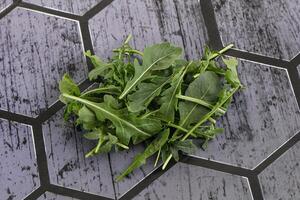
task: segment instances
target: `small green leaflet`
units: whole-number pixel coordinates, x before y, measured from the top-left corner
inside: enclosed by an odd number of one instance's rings
[[[86,139],[93,140],[98,140],[102,135],[103,137],[103,131],[101,129],[98,129],[94,130],[90,132],[86,133],[83,135]]]
[[[84,54],[90,59],[94,66],[94,69],[89,72],[89,76],[90,80],[94,80],[100,76],[102,76],[106,73],[108,72],[106,71],[112,67],[111,64],[108,64],[104,62],[96,56],[92,55],[90,51],[88,51]]]
[[[171,130],[167,129],[166,130],[160,133],[153,141],[153,142],[148,145],[144,152],[140,154],[135,157],[132,163],[117,179],[119,181],[129,174],[135,169],[139,167],[144,164],[145,164],[147,158],[148,158],[157,152],[158,152],[167,141]]]
[[[145,48],[143,59],[143,64],[139,65],[138,61],[136,59],[134,63],[135,73],[133,79],[127,82],[126,86],[119,98],[121,99],[125,97],[128,93],[136,87],[136,85],[148,76],[150,71],[153,70],[160,70],[168,68],[172,63],[180,57],[182,53],[182,49],[180,48],[171,46],[170,43],[161,43],[163,44],[158,44]]]
[[[70,95],[79,96],[80,94],[80,89],[70,77],[68,74],[65,74],[59,84],[59,89],[61,93],[65,93]],[[60,94],[60,98],[59,96],[60,101],[66,104],[67,105],[64,111],[64,119],[67,120],[68,120],[73,113],[77,114],[81,107],[77,102],[69,102],[67,99],[63,98]]]
[[[75,83],[70,77],[68,74],[65,74],[62,79],[60,83],[59,84],[59,89],[61,93],[65,93],[70,95],[79,96],[80,94],[80,90],[79,88]],[[61,101],[65,103],[69,103],[68,102],[66,99],[62,98],[60,98]]]
[[[171,152],[173,156],[176,161],[179,161],[179,156],[178,151],[182,151],[184,153],[190,154],[194,153],[197,149],[196,145],[194,144],[192,140],[189,139],[184,141],[179,141],[173,142],[175,143],[170,146]]]
[[[238,63],[236,59],[235,58],[231,58],[229,59],[223,59],[223,61],[226,65],[228,70],[226,72],[225,77],[227,81],[235,87],[236,86],[241,86],[240,79],[239,81],[237,70]]]
[[[129,103],[128,108],[130,112],[139,112],[145,109],[146,109],[152,100],[161,93],[161,89],[170,81],[170,78],[166,77],[156,77],[149,83],[141,83],[136,91],[128,96]]]
[[[87,130],[91,130],[95,128],[99,123],[99,121],[97,121],[95,114],[89,109],[85,106],[84,106],[79,110],[78,115],[77,124],[82,124],[83,128]]]
[[[206,101],[210,104],[214,103],[218,100],[219,94],[221,90],[221,83],[219,78],[215,73],[210,71],[207,71],[203,73],[198,77],[191,83],[190,84],[185,93],[185,96],[191,97]],[[198,104],[187,101],[181,101],[179,104],[180,120],[181,118],[180,124],[184,127],[188,126],[193,123],[195,123],[203,116],[209,112],[209,109]]]
[[[161,104],[161,106],[159,110],[158,115],[161,119],[168,122],[169,121],[174,121],[175,113],[176,108],[177,110],[177,104],[178,100],[175,96],[181,92],[181,86],[183,79],[183,78],[187,71],[189,65],[187,65],[180,70],[180,72],[175,74],[172,81],[171,86],[171,87],[165,90],[162,94],[162,96],[160,100]]]

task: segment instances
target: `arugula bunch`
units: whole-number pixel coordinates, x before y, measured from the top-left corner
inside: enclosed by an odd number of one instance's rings
[[[116,150],[128,149],[133,145],[143,142],[147,144],[146,150],[135,157],[132,163],[116,180],[120,180],[145,163],[147,158],[157,153],[155,165],[162,159],[164,169],[172,158],[179,161],[179,151],[190,154],[197,148],[195,141],[205,149],[209,141],[224,130],[216,126],[216,119],[225,114],[234,93],[242,88],[236,69],[238,63],[235,58],[226,59],[220,55],[232,47],[232,44],[217,52],[205,48],[204,56],[201,60],[189,61],[182,59],[182,49],[166,42],[146,47],[142,53],[129,45],[130,35],[120,48],[114,49],[113,57],[106,63],[89,51],[85,53],[94,65],[94,69],[89,74],[89,79],[97,83],[97,87],[81,93],[78,87],[66,73],[58,86],[61,92],[60,100],[67,105],[64,114],[66,120],[72,116],[76,116],[76,124],[84,129],[84,138],[97,141],[94,148],[85,155],[87,157]],[[222,62],[216,62],[217,57],[222,57]]]

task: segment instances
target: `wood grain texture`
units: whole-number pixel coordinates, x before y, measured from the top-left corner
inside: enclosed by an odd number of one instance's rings
[[[269,0],[251,0],[253,1],[243,0],[238,1],[232,0],[213,0],[216,18],[221,37],[224,44],[233,43],[237,48],[277,58],[290,59],[294,57],[300,50],[300,4],[298,0],[288,0],[290,1],[280,0],[275,1]]]
[[[182,36],[185,49],[186,59],[199,59],[203,56],[204,47],[208,42],[208,38],[207,31],[204,24],[204,20],[202,15],[200,3],[196,0],[188,0],[184,1],[180,0],[174,0],[177,12]]]
[[[77,199],[69,197],[56,194],[49,192],[45,192],[44,194],[40,196],[37,200],[77,200]]]
[[[263,195],[265,200],[272,200],[276,199],[285,200],[295,200],[299,199],[300,195],[300,142],[297,143],[277,160],[264,170],[259,176],[260,183],[262,187]]]
[[[123,1],[115,1],[101,12],[94,17],[89,22],[95,53],[103,58],[108,59],[111,55],[111,50],[120,46],[128,34],[133,34],[133,39],[131,42],[132,46],[141,50],[146,46],[163,41],[169,41],[185,49],[185,56],[192,58],[199,57],[201,53],[200,49],[207,41],[206,31],[202,17],[200,6],[197,0],[189,0],[184,2],[180,1],[166,0],[167,1],[153,0],[142,1],[134,0],[125,0]],[[149,160],[148,164],[137,170],[129,177],[123,181],[115,184],[117,196],[121,196],[123,194],[150,172],[153,168],[153,160]],[[139,146],[128,152],[116,153],[111,153],[111,163],[114,177],[129,165],[135,155],[143,150],[143,146]],[[120,158],[125,161],[120,162]],[[187,46],[183,46],[186,42]]]
[[[285,70],[275,68],[246,61],[241,61],[238,70],[241,81],[246,88],[234,95],[233,101],[224,117],[217,123],[226,130],[208,144],[208,148],[204,151],[199,149],[195,155],[202,157],[227,163],[248,168],[253,168],[266,158],[281,145],[300,130],[300,112],[286,72]]]
[[[13,0],[0,0],[0,12],[7,7],[12,4]]]
[[[83,81],[86,76],[87,71],[82,48],[81,40],[79,32],[78,23],[59,18],[38,13],[19,8],[17,8],[0,20],[0,108],[15,113],[19,113],[31,116],[35,116],[55,102],[58,98],[59,93],[58,88],[58,83],[65,72],[69,73],[77,82]]]
[[[250,200],[252,199],[249,186],[246,178],[232,175],[221,172],[181,163],[178,163],[166,172],[135,197],[134,200],[182,200],[206,200],[210,199],[217,200]]]
[[[43,124],[43,132],[45,143],[46,152],[48,159],[48,164],[51,182],[63,186],[100,195],[110,197],[115,197],[112,183],[111,172],[107,155],[96,156],[91,158],[85,158],[85,153],[86,153],[95,146],[95,143],[83,138],[83,133],[76,130],[75,126],[71,123],[65,122],[62,120],[64,112],[60,111]]]
[[[32,192],[32,191],[40,186],[37,168],[35,150],[33,144],[33,138],[32,131],[31,127],[13,122],[0,119],[0,178],[0,199],[6,200],[22,199]]]
[[[167,40],[170,41],[179,46],[183,46],[178,19],[174,3],[170,0],[164,1],[152,1],[125,0],[123,1],[115,1],[102,11],[90,20],[90,28],[94,47],[96,54],[104,58],[109,58],[111,55],[111,50],[120,46],[125,39],[129,34],[133,34],[133,39],[131,42],[132,46],[138,49],[143,50],[145,46]]]
[[[86,12],[102,1],[103,0],[24,0],[24,2],[32,3],[38,5],[45,7],[54,9],[62,11],[76,14],[81,15],[85,14]]]

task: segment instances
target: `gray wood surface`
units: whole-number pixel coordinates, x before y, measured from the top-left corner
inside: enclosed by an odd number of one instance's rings
[[[277,58],[290,59],[294,57],[300,50],[300,28],[299,24],[300,18],[299,11],[300,13],[300,5],[299,0],[275,0],[277,1],[269,0],[238,0],[240,1],[232,0],[212,0],[214,5],[216,18],[221,36],[224,44],[233,43],[237,48]]]
[[[29,194],[40,185],[39,180],[39,176],[37,170],[35,150],[33,145],[32,130],[30,126],[28,126],[0,119],[0,185],[0,199],[6,200],[21,199]]]
[[[131,43],[136,49],[142,49],[147,45],[164,41],[169,41],[186,49],[185,56],[192,58],[199,58],[202,53],[201,50],[207,41],[206,31],[201,13],[200,4],[194,0],[189,0],[184,2],[168,0],[166,1],[151,1],[126,0],[122,1],[115,1],[89,21],[90,28],[93,42],[96,54],[106,59],[111,56],[111,50],[119,46],[128,34],[133,34],[133,39]],[[153,159],[148,161],[147,165],[135,171],[132,175],[121,182],[115,182],[117,196],[121,196],[150,172],[153,170]],[[133,156],[142,151],[144,147],[140,146],[128,152],[116,153],[111,153],[111,162],[114,178],[124,169],[129,165],[132,160]],[[124,160],[120,164],[120,157]]]
[[[0,13],[3,9],[7,8],[11,3],[12,5],[13,0],[0,0]]]
[[[41,6],[58,10],[62,11],[76,14],[81,15],[85,14],[86,12],[102,1],[102,0],[57,0],[24,0],[24,2],[32,3],[37,5]]]
[[[198,156],[239,166],[249,168],[253,168],[266,158],[287,140],[300,130],[300,114],[298,106],[288,78],[285,70],[275,68],[246,61],[241,61],[238,70],[241,81],[246,88],[238,93],[234,95],[234,99],[228,110],[228,113],[217,123],[226,130],[209,143],[208,148],[204,151],[199,149],[196,154]]]
[[[0,108],[12,112],[32,116],[36,115],[47,108],[57,100],[59,94],[58,87],[58,83],[64,73],[67,72],[78,82],[85,80],[87,70],[85,66],[78,23],[71,21],[19,8],[17,8],[0,20]]]
[[[62,111],[60,111],[43,124],[43,133],[45,142],[45,146],[48,159],[48,164],[51,182],[63,186],[104,196],[110,197],[114,197],[114,192],[112,183],[111,172],[107,155],[106,154],[89,158],[85,158],[85,154],[96,145],[93,142],[83,138],[82,135],[83,133],[76,130],[75,126],[71,123],[65,122],[62,119]]]
[[[259,175],[260,183],[262,185],[262,189],[265,200],[283,199],[286,200],[296,200],[300,198],[300,166],[299,168],[300,162],[300,141],[295,146],[290,149],[277,160],[268,167]]]
[[[136,200],[197,200],[219,199],[222,200],[252,200],[251,194],[248,182],[246,178],[241,177],[195,166],[179,163],[178,163],[151,184],[133,199]]]
[[[47,192],[45,193],[38,198],[37,200],[77,200],[77,199],[65,196],[63,196],[49,192]]]

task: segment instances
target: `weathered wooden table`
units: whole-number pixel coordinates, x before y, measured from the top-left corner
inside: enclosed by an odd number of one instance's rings
[[[180,200],[244,200],[248,199],[285,200],[300,200],[300,114],[299,110],[300,96],[300,82],[297,67],[300,63],[300,0],[238,0],[169,0],[22,0],[0,0],[0,189],[0,200],[36,199],[41,200],[93,199]],[[199,150],[195,155],[185,156],[180,163],[174,164],[166,171],[153,167],[153,161],[136,171],[122,182],[114,182],[115,176],[129,164],[135,153],[142,150],[144,146],[138,146],[132,151],[111,154],[85,159],[84,154],[92,147],[92,143],[84,139],[72,124],[62,121],[63,104],[58,101],[58,82],[66,71],[85,89],[91,85],[86,79],[88,71],[91,67],[83,55],[84,50],[92,50],[101,57],[108,58],[111,50],[120,44],[130,32],[135,37],[131,44],[135,47],[141,49],[148,44],[168,40],[184,48],[186,58],[192,59],[201,58],[203,46],[207,43],[216,50],[229,43],[234,43],[237,48],[226,53],[240,58],[239,74],[246,89],[236,95],[227,115],[218,123],[225,128],[225,133],[220,135],[210,143],[206,151]]]

